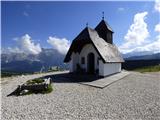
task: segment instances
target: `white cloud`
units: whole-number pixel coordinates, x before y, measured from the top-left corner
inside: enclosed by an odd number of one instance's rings
[[[136,47],[132,49],[128,49],[126,53],[135,53],[139,52],[150,53],[159,53],[160,51],[160,36],[156,36],[158,37],[155,39],[155,41],[149,43],[138,47]]]
[[[124,54],[129,53],[145,53],[143,54],[152,53],[159,53],[160,51],[160,35],[156,36],[154,40],[155,41],[147,40],[147,39],[149,35],[149,33],[147,27],[147,23],[144,21],[147,14],[147,12],[142,12],[144,13],[139,13],[134,16],[134,22],[130,27],[127,33],[124,38],[126,42],[119,47],[120,51]],[[160,32],[160,23],[155,26],[155,30],[156,32]]]
[[[2,53],[8,54],[9,53],[23,53],[23,51],[22,51],[17,47],[13,47],[15,48],[7,47],[9,48],[4,48],[6,49],[2,48]]]
[[[149,37],[149,33],[147,27],[147,23],[144,21],[148,13],[149,12],[141,12],[143,13],[139,13],[135,14],[133,23],[130,27],[127,33],[124,37],[125,41],[126,42],[119,47],[121,52],[123,53],[127,53],[128,52],[132,49],[136,47],[138,47],[148,42],[146,39]]]
[[[154,7],[156,11],[160,12],[160,0],[155,0],[155,6]]]
[[[14,40],[15,41],[16,41],[20,38],[16,37],[12,39]]]
[[[24,16],[28,17],[29,15],[25,10],[23,13]]]
[[[160,32],[160,23],[155,26],[155,30],[156,32]]]
[[[151,51],[155,53],[159,53],[160,51],[160,36],[157,36],[156,40],[153,42],[142,47],[148,49],[147,51]]]
[[[53,48],[60,52],[62,54],[66,54],[69,48],[71,43],[70,42],[70,41],[65,38],[60,39],[62,38],[52,37],[50,36],[48,40],[46,41],[53,46]]]
[[[120,7],[119,6],[118,11],[124,11],[126,9],[122,7]]]
[[[31,37],[27,34],[23,36],[22,35],[21,39],[18,40],[20,46],[21,47],[19,48],[25,52],[32,54],[37,54],[41,52],[41,49],[40,44],[36,44],[32,42]]]
[[[32,39],[31,38],[28,34],[26,34],[20,38],[15,37],[17,38],[13,40],[17,40],[16,41],[18,45],[15,47],[14,48],[8,47],[6,51],[9,52],[16,53],[20,53],[35,54],[39,54],[42,50],[40,44],[37,44],[33,43]]]

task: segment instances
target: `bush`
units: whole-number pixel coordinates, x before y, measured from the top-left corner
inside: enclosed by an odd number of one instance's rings
[[[53,85],[49,84],[48,88],[44,90],[40,91],[36,91],[30,90],[27,92],[23,94],[19,94],[21,95],[25,95],[36,94],[47,94],[52,92],[53,90],[52,86]]]
[[[41,78],[36,78],[38,79],[29,80],[28,79],[27,84],[30,84],[41,83],[45,81]]]
[[[27,95],[35,93],[36,94],[40,93],[43,94],[51,93],[53,90],[52,86],[50,83],[47,88],[43,90],[30,90],[26,93],[21,95]],[[34,85],[36,83],[40,83],[44,82],[43,78],[36,78],[38,79],[29,80],[25,83],[28,85]]]
[[[46,90],[40,92],[43,94],[51,93],[53,90],[52,85],[50,83],[48,87]]]

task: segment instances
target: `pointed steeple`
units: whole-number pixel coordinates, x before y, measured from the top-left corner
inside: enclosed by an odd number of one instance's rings
[[[112,36],[113,32],[114,33],[112,29],[109,25],[104,19],[104,12],[102,12],[102,19],[98,25],[97,25],[95,29],[98,33],[101,38],[102,38],[107,42],[111,44],[113,43]]]
[[[95,29],[99,29],[99,28],[110,31],[110,32],[114,33],[112,29],[108,23],[103,19],[102,19],[100,23],[97,25]]]

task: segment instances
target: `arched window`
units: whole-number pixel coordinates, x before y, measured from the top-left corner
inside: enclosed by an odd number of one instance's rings
[[[85,64],[85,58],[83,56],[81,59],[81,64]]]

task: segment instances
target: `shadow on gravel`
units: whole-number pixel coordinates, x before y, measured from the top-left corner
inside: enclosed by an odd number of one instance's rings
[[[19,91],[18,86],[14,91],[7,95],[7,97],[12,96],[19,96],[18,91]]]
[[[58,74],[46,76],[44,77],[46,78],[50,77],[51,78],[51,82],[56,83],[70,83],[85,82],[89,82],[100,79],[101,78],[103,78],[93,74],[84,74],[70,73],[61,73],[63,74]]]
[[[49,75],[42,78],[49,78],[50,76],[51,80],[51,83],[74,83],[87,82],[91,82],[95,80],[97,80],[101,78],[102,78],[102,77],[92,74],[86,74],[70,73],[59,73],[61,74]],[[7,95],[7,97],[12,96],[19,96],[18,91],[19,93],[19,88],[17,87],[13,92]]]

